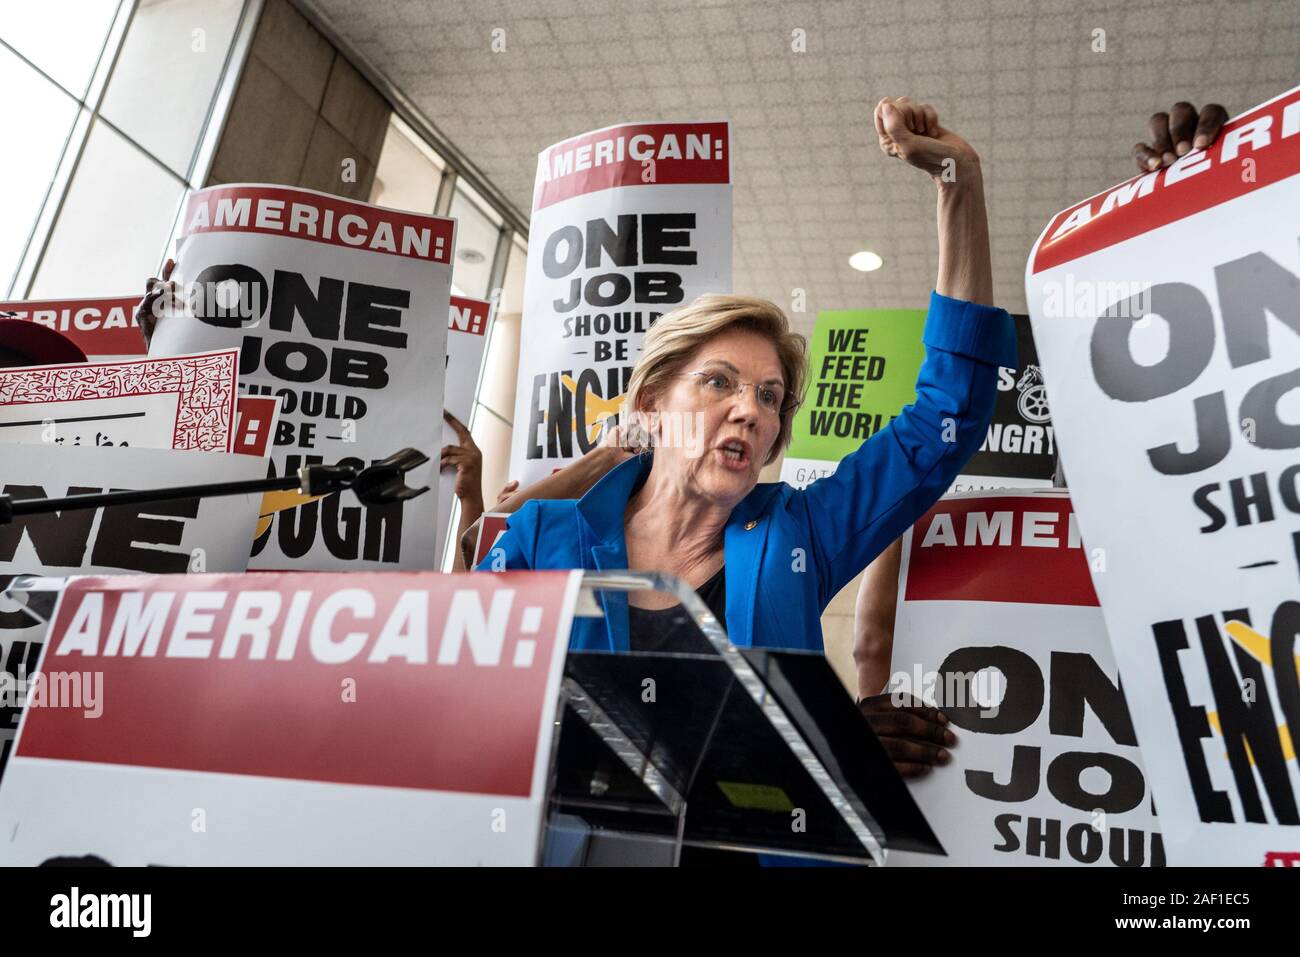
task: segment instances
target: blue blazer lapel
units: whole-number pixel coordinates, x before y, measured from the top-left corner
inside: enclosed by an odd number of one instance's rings
[[[750,647],[753,642],[757,587],[770,521],[766,508],[780,488],[780,482],[757,486],[734,510],[724,534],[727,592],[726,600],[727,630],[733,644]],[[642,454],[612,469],[577,504],[582,555],[587,567],[603,570],[625,570],[628,562],[624,532],[624,520],[627,502],[650,470],[653,458]],[[626,593],[606,593],[601,596],[610,651],[629,650],[629,617]]]
[[[624,520],[627,502],[651,467],[650,456],[636,456],[613,469],[580,499],[577,505],[583,557],[591,563],[586,566],[601,570],[626,570],[628,563],[624,533]],[[628,651],[630,646],[628,601],[625,593],[608,592],[601,595],[609,651]]]
[[[766,509],[769,500],[779,490],[779,483],[757,486],[734,510],[724,533],[724,557],[726,568],[726,608],[728,637],[735,646],[753,646],[756,596],[764,550],[770,525],[770,516]]]

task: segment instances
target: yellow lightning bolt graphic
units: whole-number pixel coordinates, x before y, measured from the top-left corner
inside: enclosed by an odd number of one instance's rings
[[[1273,667],[1269,639],[1240,621],[1230,621],[1226,623],[1225,629],[1236,643],[1267,667]],[[1296,655],[1297,666],[1300,667],[1300,655]]]
[[[1225,629],[1234,642],[1267,667],[1273,668],[1269,638],[1240,621],[1230,621],[1225,624]],[[1278,726],[1278,733],[1284,760],[1293,760],[1296,756],[1295,746],[1288,727],[1285,723]],[[1207,717],[1216,733],[1222,736],[1223,732],[1217,712],[1208,712]],[[1251,765],[1255,763],[1248,744],[1246,749]],[[1300,655],[1296,656],[1297,667],[1300,668]]]
[[[255,531],[255,538],[260,537],[269,528],[273,515],[278,512],[301,506],[328,496],[325,495],[313,496],[303,495],[295,489],[284,491],[272,491],[264,493],[259,512],[259,516]]]
[[[588,393],[585,405],[585,426],[588,432],[588,443],[594,443],[604,424],[605,419],[618,413],[623,399],[622,395],[609,399],[605,399],[593,393]],[[576,396],[578,387],[575,381],[570,376],[561,376],[561,381],[565,388]],[[576,422],[574,428],[578,427]]]

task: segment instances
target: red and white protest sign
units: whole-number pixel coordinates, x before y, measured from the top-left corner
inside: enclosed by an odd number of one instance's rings
[[[369,464],[410,446],[427,454],[431,461],[406,475],[411,487],[434,486],[442,434],[441,416],[455,220],[394,210],[296,188],[243,184],[215,187],[192,194],[187,203],[175,274],[185,303],[184,314],[160,318],[150,354],[165,355],[221,346],[240,347],[240,381],[247,394],[277,396],[282,404],[272,461],[276,475],[292,474],[305,465],[354,458]],[[381,570],[438,567],[442,547],[436,536],[437,495],[428,494],[387,506],[366,508],[333,495],[275,513],[254,546],[250,568]]]
[[[196,497],[18,517],[0,525],[0,585],[17,575],[67,576],[85,574],[139,573],[240,572],[246,568],[261,494],[202,499]],[[122,490],[161,488],[215,482],[240,482],[264,478],[266,465],[257,456],[130,447],[61,446],[37,443],[9,450],[0,482],[0,493],[18,500]],[[47,631],[43,619],[33,616],[25,603],[0,598],[0,679],[34,669],[37,651]],[[0,770],[18,715],[17,707],[0,700]]]
[[[668,123],[626,123],[575,136],[540,153],[534,198],[534,212],[574,197],[626,186],[657,185],[730,184],[727,122]],[[654,169],[654,178],[645,177],[649,169]]]
[[[0,302],[0,312],[12,312],[19,318],[35,322],[62,333],[69,338],[92,360],[142,355],[147,351],[143,335],[135,320],[135,311],[141,296],[128,297]]]
[[[655,318],[704,294],[731,292],[732,202],[729,125],[725,122],[626,123],[567,139],[539,153],[530,231],[510,474],[526,486],[579,457],[599,443],[605,421],[619,411],[645,333]]]
[[[492,302],[453,295],[450,306],[447,347],[444,408],[467,427],[471,426],[492,316]],[[439,543],[446,543],[442,564],[447,565],[459,544],[448,539],[452,516],[459,513],[454,491],[456,476],[454,467],[440,472],[437,528]],[[444,421],[442,431],[442,445],[458,445],[458,438],[451,426]]]
[[[1111,247],[1286,181],[1300,173],[1300,146],[1294,138],[1300,131],[1300,87],[1250,110],[1227,124],[1209,149],[1191,151],[1165,169],[1139,175],[1058,213],[1046,227],[1031,255],[1027,271],[1030,277]]]
[[[199,354],[65,365],[18,367],[0,370],[0,441],[76,446],[129,446],[205,451],[231,451],[233,441],[238,381],[238,351],[230,349]]]
[[[1073,865],[1160,866],[1165,857],[1134,729],[1089,573],[1089,563],[1066,492],[1004,492],[945,496],[905,536],[889,690],[942,708],[957,739],[951,762],[908,784],[947,853],[947,857],[890,851],[889,862],[909,865],[1050,866]]]
[[[55,612],[40,669],[46,683],[71,688],[85,674],[102,683],[93,709],[55,704],[27,709],[0,793],[0,821],[9,838],[0,849],[4,864],[36,864],[52,856],[94,854],[114,864],[536,864],[561,674],[580,572],[531,572],[499,574],[271,574],[227,576],[85,578],[68,585]]]
[[[1300,253],[1295,223],[1300,215],[1300,87],[1233,118],[1207,150],[1192,150],[1167,168],[1147,173],[1064,210],[1050,221],[1029,257],[1025,290],[1064,466],[1085,538],[1107,561],[1092,573],[1122,676],[1134,693],[1130,704],[1159,808],[1171,864],[1263,864],[1270,854],[1300,852],[1300,774],[1294,744],[1300,724],[1300,691],[1294,663],[1300,615],[1296,586],[1300,565]]]
[[[16,575],[70,576],[79,574],[242,572],[246,567],[262,494],[168,500],[18,517],[0,525],[0,586]],[[241,482],[264,478],[266,466],[261,459],[271,436],[277,399],[239,398],[242,429],[236,435],[236,453],[179,451],[122,445],[108,446],[37,443],[10,450],[0,482],[0,493],[18,500],[122,490],[154,489],[217,482]],[[47,627],[24,603],[0,598],[0,680],[32,671]],[[5,701],[0,687],[0,772],[3,768],[16,725],[19,708]]]

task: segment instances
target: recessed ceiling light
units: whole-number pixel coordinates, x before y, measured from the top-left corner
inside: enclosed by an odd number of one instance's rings
[[[457,255],[460,260],[472,265],[476,265],[485,262],[485,258],[484,254],[477,250],[471,248],[467,248],[459,251]]]
[[[863,250],[852,255],[849,259],[850,266],[856,270],[867,272],[874,271],[880,268],[883,264],[881,257],[874,252]]]

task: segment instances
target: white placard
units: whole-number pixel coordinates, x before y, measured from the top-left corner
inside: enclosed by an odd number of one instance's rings
[[[228,349],[197,354],[51,366],[27,366],[0,370],[0,442],[39,443],[72,447],[132,446],[148,448],[217,451],[231,451],[236,420],[238,352]]]
[[[729,129],[727,122],[627,123],[574,137],[541,151],[530,228],[510,475],[527,486],[569,463],[599,443],[604,422],[618,412],[645,333],[657,317],[706,293],[731,292],[732,200]]]
[[[490,301],[452,296],[449,320],[444,408],[468,428],[472,423],[477,390],[492,320],[492,305]],[[456,473],[453,468],[441,472],[439,477],[438,542],[444,543],[443,566],[447,566],[459,543],[448,540],[451,515],[459,514],[454,492]],[[451,426],[443,421],[442,445],[457,445],[459,439]]]
[[[29,702],[0,792],[0,865],[35,865],[55,857],[93,855],[114,865],[534,865],[542,845],[561,677],[581,573],[556,571],[491,575],[298,573],[260,576],[254,589],[246,576],[128,576],[80,579],[66,587],[55,610],[41,663],[46,698]],[[322,637],[341,612],[350,631],[341,642]],[[54,694],[69,688],[81,690],[79,699]]]
[[[0,527],[0,575],[23,574],[60,575],[125,572],[182,573],[190,571],[244,571],[261,493],[213,498],[199,498],[63,512],[58,515],[21,516]],[[265,477],[265,462],[257,456],[135,448],[66,448],[34,444],[7,458],[0,491],[17,499],[122,490],[151,489],[219,482],[247,481]]]
[[[1026,273],[1026,292],[1065,469],[1087,547],[1098,555],[1092,571],[1125,687],[1142,690],[1130,698],[1172,864],[1265,864],[1300,855],[1300,775],[1294,750],[1300,723],[1296,657],[1300,617],[1300,243],[1300,87],[1229,122],[1213,145],[1077,204],[1054,217],[1032,251]]]
[[[276,186],[230,185],[199,191],[189,198],[176,270],[187,302],[187,316],[163,316],[151,344],[151,355],[163,355],[218,346],[241,346],[240,381],[248,394],[279,395],[283,404],[272,459],[277,474],[290,474],[305,464],[355,458],[367,464],[411,446],[432,459],[406,476],[412,487],[436,485],[455,221],[433,216],[389,210],[307,190]],[[436,569],[441,548],[436,540],[437,494],[426,494],[396,505],[366,509],[335,494],[276,514],[256,545],[250,569]]]
[[[1065,492],[1004,492],[945,497],[905,536],[889,690],[912,695],[943,710],[957,739],[951,762],[909,782],[911,792],[945,848],[947,857],[891,851],[890,864],[942,866],[1162,866],[1166,858],[1135,733],[1089,573],[1088,563]]]

